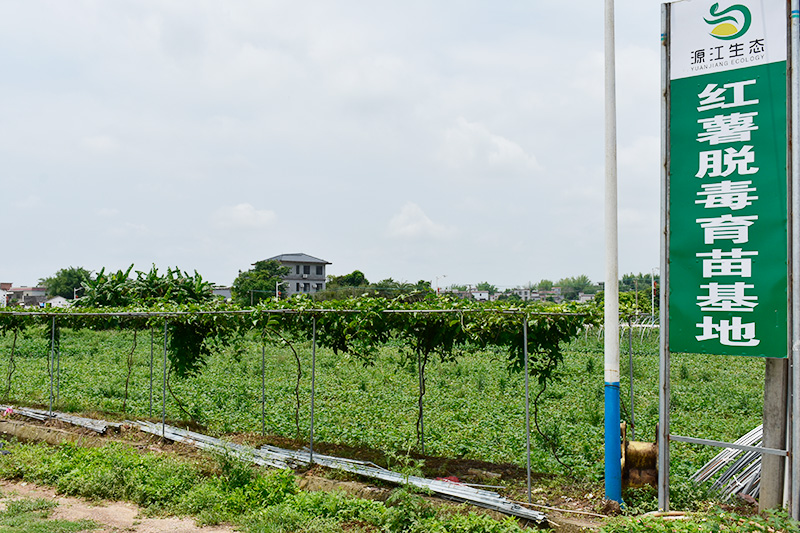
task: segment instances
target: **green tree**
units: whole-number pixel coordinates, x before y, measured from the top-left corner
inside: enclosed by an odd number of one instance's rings
[[[477,284],[475,288],[479,291],[488,291],[491,296],[498,292],[497,287],[493,285],[488,282],[484,281]]]
[[[591,290],[592,286],[590,278],[585,275],[579,275],[581,276],[564,278],[558,281],[558,285],[561,289],[562,296],[567,300],[577,300],[580,293],[586,293]]]
[[[366,287],[369,283],[364,274],[359,270],[354,270],[352,273],[340,276],[334,276],[332,275],[328,276],[328,283],[327,287],[333,288],[344,287],[357,287],[361,288]]]
[[[81,290],[83,282],[88,281],[91,277],[91,272],[81,267],[74,267],[70,267],[59,270],[53,276],[39,279],[39,284],[47,288],[47,295],[50,297],[61,296],[68,299],[74,299],[76,290]]]
[[[282,265],[278,261],[272,260],[256,262],[251,269],[238,275],[232,286],[232,296],[234,301],[243,307],[256,304],[261,301],[275,296],[276,284],[281,283],[284,276],[290,272],[290,268]]]
[[[498,301],[508,301],[513,302],[522,301],[522,298],[518,294],[514,293],[509,290],[507,290],[500,294],[497,298]]]
[[[536,284],[537,289],[540,291],[547,291],[552,289],[554,285],[554,284],[551,280],[543,279]]]
[[[624,292],[642,290],[651,287],[652,279],[650,273],[645,274],[641,273],[636,274],[632,273],[623,275],[619,283],[619,291]],[[657,274],[655,277],[656,283],[660,280]]]

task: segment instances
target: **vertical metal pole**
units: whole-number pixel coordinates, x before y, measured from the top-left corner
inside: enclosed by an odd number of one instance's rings
[[[670,4],[663,4],[661,12],[662,26],[661,59],[662,72],[661,81],[662,96],[661,113],[662,136],[661,203],[661,256],[660,276],[661,284],[659,298],[660,310],[659,314],[660,326],[659,351],[659,422],[657,435],[658,447],[658,508],[663,511],[669,511],[669,473],[670,459],[669,436],[670,415],[669,411],[670,401],[670,365],[668,319],[668,303],[669,281],[668,261],[669,219],[668,203],[669,199],[668,173],[669,167],[669,141],[668,137],[669,127],[668,102],[669,98],[669,28]]]
[[[655,281],[654,279],[655,269],[651,269],[651,315],[655,317]]]
[[[163,361],[162,386],[162,441],[165,437],[165,425],[166,403],[166,391],[167,369],[167,350],[168,328],[168,320],[165,318],[164,331],[164,338]]]
[[[314,428],[315,412],[315,369],[316,347],[316,317],[312,317],[312,324],[313,328],[312,335],[312,362],[311,385],[311,407],[310,438],[310,462],[313,463]]]
[[[53,392],[53,366],[55,346],[55,336],[56,320],[53,316],[51,327],[51,348],[50,353],[48,359],[48,369],[50,385],[49,404],[49,417],[52,417],[54,393]]]
[[[149,369],[150,373],[149,386],[149,417],[152,418],[153,414],[153,374],[154,352],[154,330],[151,326],[151,335],[150,358],[150,362]]]
[[[262,348],[261,371],[261,428],[262,436],[265,436],[265,343],[262,335]]]
[[[786,63],[792,67],[790,72],[791,80],[791,178],[790,182],[792,203],[791,208],[791,251],[792,257],[791,270],[791,286],[792,303],[791,307],[792,325],[792,382],[793,386],[792,403],[791,482],[790,513],[795,520],[800,520],[800,395],[797,390],[800,380],[800,241],[800,168],[800,70],[794,66],[800,57],[800,1],[791,0],[791,37],[790,60]]]
[[[526,429],[526,444],[527,476],[528,503],[532,503],[531,478],[531,456],[530,433],[530,401],[528,347],[528,322],[526,316],[523,322],[523,347],[524,361],[525,383],[525,407]]]
[[[59,343],[58,347],[55,352],[56,356],[56,398],[55,403],[57,408],[60,403],[60,350],[61,342],[59,337]]]
[[[635,440],[635,423],[634,400],[634,380],[632,348],[632,318],[628,317],[628,326],[629,330],[628,334],[629,362],[629,367],[630,411],[630,428],[631,440]]]
[[[420,437],[421,453],[425,453],[425,442],[424,419],[423,390],[424,392],[423,362],[421,353],[418,353],[418,371],[419,391],[418,410],[420,426]]]
[[[621,484],[621,470],[619,344],[618,243],[617,214],[617,160],[616,127],[614,0],[605,0],[605,8],[605,198],[605,231],[606,275],[604,308],[605,342],[605,490],[607,499],[622,503]]]
[[[786,426],[784,448],[792,454],[792,433],[793,423],[792,418],[794,389],[793,384],[791,353],[790,351],[789,371],[787,373],[787,382],[786,407],[785,411],[786,419]],[[790,455],[784,460],[783,483],[783,492],[782,507],[790,511],[792,474],[792,455]]]

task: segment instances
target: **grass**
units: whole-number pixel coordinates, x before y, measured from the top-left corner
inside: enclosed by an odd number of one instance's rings
[[[203,465],[172,457],[140,452],[130,447],[115,444],[97,448],[82,448],[67,444],[54,448],[41,444],[11,444],[12,454],[0,457],[0,477],[23,480],[55,486],[59,492],[72,496],[133,501],[150,514],[173,514],[194,516],[200,524],[233,523],[248,532],[328,532],[343,531],[427,532],[522,533],[514,519],[496,520],[460,507],[435,508],[425,499],[404,489],[398,489],[386,503],[350,497],[340,493],[299,491],[292,471],[256,469],[227,457],[219,457],[216,472],[212,473]],[[31,506],[31,513],[39,512],[42,520],[48,503],[44,502],[41,509]]]
[[[783,512],[767,511],[764,516],[744,516],[714,508],[711,512],[691,514],[679,520],[668,520],[658,517],[623,518],[614,520],[603,527],[602,532],[607,533],[713,533],[719,532],[734,533],[744,533],[755,532],[762,533],[767,531],[784,532],[800,531],[800,523],[792,520]]]
[[[90,498],[126,499],[142,505],[146,514],[174,514],[194,516],[199,524],[230,523],[248,533],[332,533],[337,532],[434,533],[523,533],[514,519],[496,520],[485,514],[472,512],[463,506],[433,506],[430,501],[405,488],[395,490],[387,502],[360,499],[335,492],[307,492],[298,490],[293,473],[285,470],[266,471],[248,466],[224,456],[217,458],[217,468],[211,473],[206,465],[160,454],[144,453],[117,443],[100,448],[81,448],[68,444],[53,448],[46,445],[11,443],[12,454],[0,457],[0,477],[52,485],[65,494]],[[606,533],[685,532],[731,532],[798,531],[798,525],[781,512],[748,517],[716,509],[709,512],[688,515],[685,520],[671,521],[653,517],[622,517],[606,522],[601,530]],[[10,501],[0,516],[0,532],[59,532],[88,531],[98,528],[92,521],[71,522],[49,519],[56,502],[38,499]]]
[[[0,513],[0,533],[67,533],[97,530],[98,526],[95,522],[88,520],[71,521],[54,519],[49,518],[58,503],[53,501],[44,499],[20,499],[8,501],[5,510]]]
[[[425,402],[425,451],[427,455],[525,465],[524,376],[506,370],[504,354],[482,352],[464,355],[454,362],[433,362],[428,366]],[[397,452],[416,448],[416,369],[402,366],[398,346],[386,346],[373,366],[365,367],[355,359],[323,349],[317,349],[315,437],[318,441]],[[595,483],[603,477],[603,344],[598,334],[592,330],[565,347],[565,357],[557,382],[550,385],[540,401],[538,427],[546,438],[533,431],[532,466],[535,472],[563,475]],[[760,423],[763,393],[764,363],[761,359],[675,354],[672,363],[672,433],[728,441],[734,440]],[[68,411],[99,412],[110,418],[150,416],[150,334],[139,333],[133,361],[126,415],[121,413],[127,374],[126,359],[134,343],[131,331],[97,331],[62,330],[57,408]],[[171,388],[180,404],[167,392],[165,400],[168,420],[193,420],[213,434],[261,431],[261,348],[256,337],[247,337],[214,353],[201,375],[186,379],[170,378]],[[294,392],[297,367],[290,349],[266,346],[265,426],[268,434],[307,440],[310,423],[311,345],[302,343],[296,347],[301,360],[299,436],[295,425]],[[635,332],[632,353],[636,439],[654,441],[658,415],[658,367],[657,334]],[[16,366],[8,399],[23,405],[48,405],[50,389],[46,360],[50,350],[48,330],[32,330],[17,342]],[[677,486],[719,450],[702,446],[675,443],[672,447],[673,485]],[[162,339],[157,331],[153,343],[154,363],[153,418],[160,420]],[[623,337],[622,372],[623,418],[631,422],[627,338]],[[7,374],[11,337],[0,338],[0,377]],[[673,496],[678,502],[682,496],[673,489]],[[553,442],[561,464],[551,451]]]

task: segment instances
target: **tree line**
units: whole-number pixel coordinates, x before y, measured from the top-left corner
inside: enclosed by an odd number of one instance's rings
[[[191,274],[171,267],[161,274],[154,265],[149,271],[133,271],[133,265],[124,271],[108,272],[104,268],[95,274],[82,267],[70,267],[59,270],[54,275],[39,280],[40,285],[46,287],[49,297],[60,296],[69,299],[78,298],[90,305],[127,305],[131,301],[143,298],[157,299],[165,297],[179,303],[212,299],[214,286],[195,271]],[[388,278],[371,283],[362,271],[355,270],[349,274],[328,276],[325,290],[313,295],[316,300],[333,300],[363,296],[393,297],[414,294],[421,296],[435,293],[430,281],[422,280],[412,283]],[[281,284],[290,269],[276,261],[257,261],[248,271],[240,271],[231,287],[233,302],[241,306],[253,306],[263,301],[282,297]],[[559,300],[574,301],[582,294],[595,295],[603,291],[603,283],[593,283],[586,274],[554,281],[546,279],[520,287],[545,295],[552,294],[555,288],[559,288]],[[643,302],[652,298],[651,287],[654,280],[657,294],[659,275],[625,273],[618,284],[621,293],[649,293],[642,296],[643,307],[650,307]],[[510,289],[502,290],[486,280],[472,286],[452,284],[441,292],[485,291],[501,300],[517,301],[521,298]],[[106,288],[100,301],[97,291],[101,286]],[[638,308],[638,296],[633,297]]]

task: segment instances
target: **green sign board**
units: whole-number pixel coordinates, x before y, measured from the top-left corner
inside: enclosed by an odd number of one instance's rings
[[[669,43],[670,78],[669,85],[668,240],[668,293],[669,347],[670,352],[777,357],[788,356],[788,259],[787,178],[786,1],[715,2],[697,1],[672,4]]]

